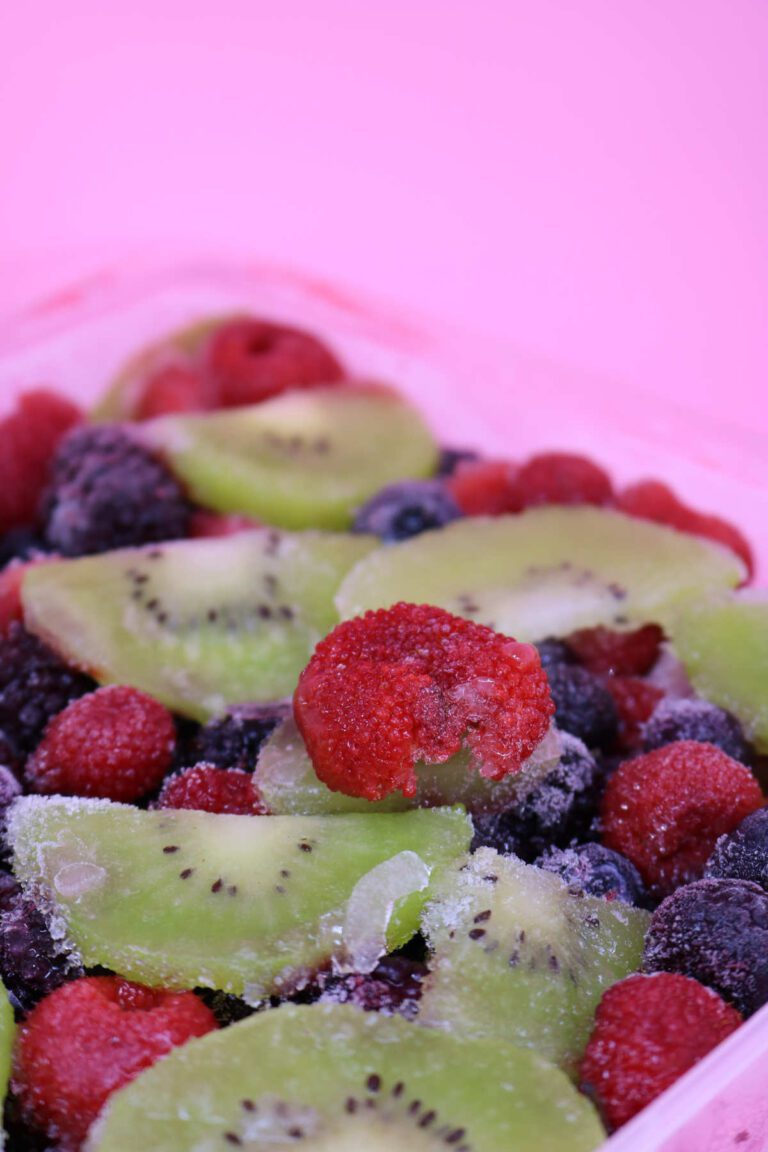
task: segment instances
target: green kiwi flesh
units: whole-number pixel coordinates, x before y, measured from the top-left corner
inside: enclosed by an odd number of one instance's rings
[[[588,1040],[598,1002],[608,986],[640,968],[649,914],[618,902],[572,894],[559,877],[483,847],[467,861],[446,872],[434,887],[421,928],[434,952],[421,1004],[419,1020],[467,1035],[484,1035],[531,1047],[572,1073]]]
[[[11,1070],[11,1061],[15,1032],[14,1014],[5,987],[0,980],[0,1109],[6,1096]],[[2,1134],[0,1130],[0,1148],[2,1148]]]
[[[541,1152],[592,1152],[605,1137],[592,1103],[576,1092],[563,1073],[536,1054],[496,1040],[460,1038],[393,1017],[363,1012],[349,1006],[285,1006],[262,1013],[177,1049],[112,1097],[90,1134],[85,1152],[124,1152],[129,1148],[146,1148],[156,1152],[214,1152],[234,1147],[277,1152],[287,1147],[320,1152]]]
[[[382,487],[398,480],[427,477],[434,472],[438,458],[437,445],[419,413],[397,395],[377,388],[334,388],[288,393],[255,406],[195,415],[164,417],[139,425],[139,434],[149,447],[160,452],[196,502],[220,512],[248,514],[273,525],[293,529],[312,528],[345,529],[351,524],[354,510]]]
[[[746,574],[742,562],[728,550],[685,534],[604,509],[554,506],[531,509],[515,516],[464,519],[396,545],[374,550],[348,573],[336,598],[343,619],[402,600],[419,603],[431,603],[526,641],[564,635],[576,629],[601,625],[620,630],[652,621],[664,624],[677,603],[738,585]]]
[[[374,868],[403,852],[414,853],[435,876],[468,848],[472,826],[459,808],[405,813],[324,817],[237,816],[173,809],[148,811],[105,801],[31,796],[21,798],[10,810],[8,829],[15,875],[47,911],[87,966],[103,965],[131,979],[166,987],[211,987],[260,999],[277,989],[301,985],[308,975],[346,953],[345,912],[357,882]],[[388,947],[398,948],[416,932],[427,892],[423,888],[398,901],[385,924]]]
[[[223,712],[229,705],[249,701],[268,701],[290,695],[317,642],[339,621],[332,597],[346,571],[374,545],[371,537],[324,533],[286,534],[267,528],[223,538],[183,541],[118,551],[34,567],[27,572],[22,590],[26,626],[72,663],[86,670],[100,682],[130,684],[147,692],[182,714],[201,719]]]

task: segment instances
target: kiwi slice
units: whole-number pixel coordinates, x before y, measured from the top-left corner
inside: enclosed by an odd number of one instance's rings
[[[351,524],[354,511],[383,486],[398,480],[430,476],[436,468],[439,453],[435,441],[417,411],[397,395],[381,387],[322,388],[288,393],[254,406],[202,414],[163,417],[140,425],[138,432],[148,446],[164,455],[175,474],[183,481],[193,499],[204,506],[225,513],[243,513],[282,527],[344,529]]]
[[[598,1001],[608,986],[639,968],[649,914],[621,903],[571,893],[560,877],[483,847],[468,860],[447,871],[433,888],[433,895],[423,918],[423,930],[434,953],[418,1019],[468,1035],[483,1035],[534,1048],[569,1071],[574,1071],[588,1039]]]
[[[286,1147],[328,1152],[541,1152],[592,1152],[605,1137],[593,1105],[576,1091],[561,1072],[536,1054],[496,1040],[459,1038],[395,1018],[365,1013],[348,1006],[285,1006],[255,1016],[177,1049],[112,1097],[92,1130],[85,1152],[124,1152],[129,1148],[150,1148],[155,1152],[197,1152],[238,1147],[278,1152]]]
[[[675,602],[740,584],[746,574],[742,561],[718,545],[606,509],[552,506],[532,509],[515,516],[464,519],[399,544],[375,550],[350,571],[336,596],[340,614],[346,618],[402,600],[434,604],[523,640],[535,640],[601,624],[618,630],[651,621],[665,623]]]
[[[768,753],[768,600],[765,593],[745,592],[727,599],[696,603],[681,609],[668,629],[675,652],[682,661],[693,686],[706,698],[731,712],[740,720],[748,737],[761,753]]]
[[[169,987],[206,986],[260,999],[277,989],[301,985],[309,973],[347,955],[351,946],[345,934],[347,908],[361,879],[375,868],[407,852],[406,863],[418,864],[412,895],[378,906],[371,901],[371,939],[385,930],[382,951],[401,946],[416,932],[425,898],[423,872],[439,871],[469,847],[471,824],[460,809],[327,817],[231,816],[184,810],[144,810],[103,801],[23,796],[10,810],[8,833],[16,878],[38,898],[87,966],[104,965],[131,979]],[[360,940],[359,902],[355,902],[355,943]],[[396,881],[402,889],[403,869]]]
[[[332,598],[344,573],[374,545],[370,537],[321,533],[289,534],[263,529],[224,538],[185,541],[121,550],[85,558],[55,562],[30,569],[23,582],[25,624],[72,663],[86,670],[102,683],[123,683],[141,688],[182,714],[204,720],[239,702],[276,700],[291,693],[316,644],[339,621]]]
[[[5,987],[0,980],[0,1111],[7,1092],[11,1069],[11,1061],[15,1030],[14,1014]],[[3,1148],[3,1134],[0,1128],[0,1148]]]

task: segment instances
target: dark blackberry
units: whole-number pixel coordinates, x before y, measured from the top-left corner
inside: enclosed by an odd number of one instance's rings
[[[22,1011],[28,1011],[43,997],[67,981],[83,975],[83,970],[57,949],[41,913],[29,899],[22,897],[12,901],[10,906],[0,917],[0,974],[7,989]]]
[[[379,537],[386,542],[394,542],[415,536],[427,530],[437,528],[461,517],[462,513],[458,505],[441,481],[437,480],[405,481],[388,486],[378,492],[365,504],[357,510],[352,531],[359,533],[370,533]]]
[[[6,634],[0,637],[0,734],[18,760],[23,760],[38,744],[50,719],[61,711],[68,703],[92,690],[95,685],[91,679],[63,664],[55,653],[15,621],[10,625]]]
[[[679,740],[690,740],[712,743],[733,758],[745,762],[749,754],[747,744],[740,723],[732,714],[702,699],[663,700],[642,730],[643,750],[650,751]]]
[[[256,1010],[239,997],[219,990],[203,989],[196,989],[196,993],[199,997],[211,1010],[214,1014],[220,1027],[226,1027],[252,1015]]]
[[[591,842],[571,848],[553,848],[536,860],[536,866],[559,875],[573,889],[581,893],[643,907],[648,899],[640,874],[632,863],[622,855],[596,842]]]
[[[57,1152],[55,1147],[44,1133],[31,1127],[26,1121],[22,1114],[18,1099],[10,1092],[5,1101],[3,1120],[3,1126],[6,1136],[2,1152]]]
[[[537,642],[535,646],[539,654],[542,666],[547,670],[559,664],[575,664],[573,653],[563,641],[550,637]]]
[[[582,667],[558,664],[546,670],[555,707],[555,722],[559,728],[579,738],[589,747],[605,747],[611,745],[617,737],[619,723],[617,709],[612,696],[595,676]]]
[[[11,909],[21,894],[21,888],[14,876],[9,872],[0,868],[0,915]]]
[[[768,892],[768,808],[761,808],[745,817],[733,832],[720,837],[705,867],[704,877],[720,879],[737,879],[755,882]]]
[[[0,537],[0,569],[6,567],[8,563],[15,559],[25,562],[48,552],[35,527],[30,527],[12,529]]]
[[[22,787],[19,781],[11,769],[4,764],[0,762],[0,824],[9,805],[22,793]]]
[[[321,1002],[350,1003],[366,1011],[378,1011],[388,1015],[399,1014],[411,1020],[416,1016],[423,983],[428,971],[426,965],[399,955],[385,956],[370,974],[353,973],[342,975],[330,975],[325,980]]]
[[[245,771],[253,771],[261,747],[276,726],[290,715],[290,704],[285,701],[266,705],[252,704],[239,706],[221,718],[212,721],[202,727],[194,734],[182,753],[185,767],[205,763],[224,768],[238,768]]]
[[[64,556],[76,556],[183,537],[187,532],[191,509],[179,484],[162,462],[143,446],[125,429],[116,425],[87,425],[75,429],[63,439],[54,460],[51,484],[42,501],[45,541]]]
[[[480,455],[476,450],[450,447],[441,448],[436,474],[437,477],[447,477],[453,474],[459,465],[466,462],[474,462],[480,459]]]
[[[746,1016],[756,1012],[768,999],[768,894],[758,885],[748,881],[725,879],[703,879],[682,887],[662,902],[653,915],[646,939],[644,964],[646,971],[670,971],[693,977],[716,991]]]

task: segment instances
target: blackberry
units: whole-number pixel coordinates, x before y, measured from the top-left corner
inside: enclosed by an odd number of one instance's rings
[[[21,894],[21,888],[14,876],[9,872],[0,868],[0,915],[11,909]]]
[[[163,463],[118,425],[87,425],[75,429],[62,440],[54,460],[50,487],[44,495],[41,507],[45,539],[49,546],[65,556],[77,556],[182,537],[187,533],[191,510],[179,484]]]
[[[768,892],[768,808],[761,808],[745,817],[733,832],[720,837],[705,867],[704,877],[722,879],[735,879],[755,882]]]
[[[644,751],[650,751],[676,741],[692,740],[714,744],[734,759],[745,762],[748,755],[748,747],[739,721],[728,712],[704,700],[696,699],[664,700],[656,709],[642,731]]]
[[[725,879],[703,879],[682,887],[662,902],[653,915],[646,939],[644,964],[646,971],[671,971],[692,977],[715,990],[746,1016],[755,1013],[768,999],[768,894],[758,885],[748,881]]]
[[[399,1014],[411,1020],[416,1016],[424,979],[428,973],[426,965],[399,955],[391,955],[383,958],[370,974],[350,973],[342,975],[332,975],[326,978],[320,1002],[349,1003],[366,1011],[377,1011],[388,1015]]]
[[[480,455],[476,450],[443,446],[441,450],[436,473],[436,477],[447,477],[453,474],[461,463],[474,462],[480,460]]]
[[[5,568],[13,559],[25,562],[44,554],[47,550],[36,529],[32,527],[25,527],[11,530],[0,537],[0,569]]]
[[[573,654],[567,645],[559,639],[548,637],[536,643],[535,646],[539,654],[542,666],[547,670],[559,664],[575,664]]]
[[[453,497],[439,479],[419,481],[405,481],[388,486],[378,492],[365,504],[357,510],[352,531],[359,533],[370,533],[379,537],[386,542],[394,542],[415,536],[427,530],[437,528],[461,517],[462,513]]]
[[[290,715],[290,704],[285,701],[266,705],[252,704],[239,706],[221,718],[212,721],[199,729],[192,737],[182,755],[186,767],[204,763],[223,768],[235,768],[252,772],[255,766],[260,748],[276,726]]]
[[[67,981],[83,975],[83,969],[72,962],[69,957],[60,953],[49,932],[42,914],[30,900],[23,896],[11,902],[10,906],[0,917],[0,974],[6,987],[22,1011],[28,1011],[43,997]]]
[[[15,758],[22,761],[38,744],[49,721],[73,700],[91,691],[96,686],[90,678],[72,669],[62,662],[55,653],[17,622],[12,622],[4,636],[0,636],[0,736],[6,742]]]
[[[611,695],[596,676],[579,666],[558,664],[546,670],[555,707],[555,721],[558,727],[582,740],[589,748],[610,746],[617,737],[619,724],[617,708]]]
[[[211,1010],[214,1014],[220,1027],[225,1027],[238,1022],[252,1015],[256,1010],[239,997],[219,990],[203,989],[196,989],[196,994]]]
[[[592,842],[565,849],[553,848],[536,860],[536,866],[560,876],[570,888],[584,894],[622,902],[630,905],[643,906],[647,899],[641,876],[633,864],[624,856],[596,842]]]

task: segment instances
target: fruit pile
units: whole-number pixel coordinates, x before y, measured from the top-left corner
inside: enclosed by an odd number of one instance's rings
[[[0,1085],[5,1089],[6,1149],[103,1152],[366,1147],[462,1152],[589,1152],[719,1044],[768,999],[768,815],[762,791],[768,742],[768,605],[743,589],[754,569],[749,545],[733,525],[686,505],[662,482],[647,479],[620,491],[596,462],[558,451],[514,462],[438,446],[421,416],[393,390],[349,377],[337,356],[313,335],[265,321],[241,317],[202,322],[143,351],[121,371],[96,410],[88,415],[46,389],[28,393],[0,426],[0,975]]]

